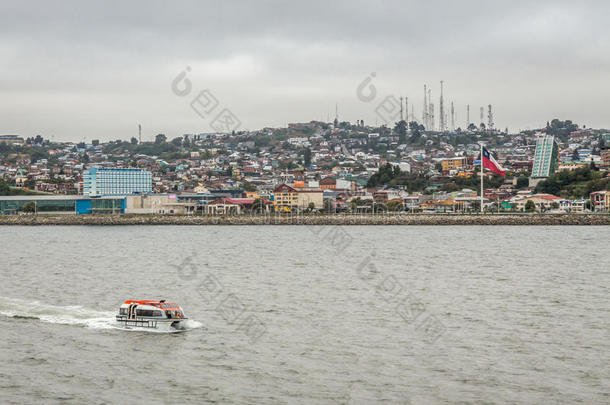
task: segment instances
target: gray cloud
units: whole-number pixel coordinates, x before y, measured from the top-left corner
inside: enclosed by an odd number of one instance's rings
[[[540,126],[553,117],[569,118],[586,126],[610,127],[605,113],[609,91],[610,54],[606,51],[610,31],[605,20],[610,8],[606,1],[569,2],[565,1],[437,1],[415,2],[404,1],[214,2],[94,2],[70,1],[5,2],[0,3],[0,133],[52,135],[57,139],[125,138],[134,135],[140,122],[149,138],[162,131],[172,137],[185,133],[209,131],[209,125],[191,110],[187,101],[170,92],[170,82],[186,65],[193,67],[190,77],[196,90],[208,88],[251,129],[313,119],[326,119],[338,102],[341,119],[375,122],[374,103],[363,103],[355,97],[356,86],[371,72],[377,73],[374,83],[381,97],[388,94],[409,96],[420,116],[424,83],[431,85],[437,101],[440,79],[446,82],[446,100],[455,102],[458,124],[465,125],[465,104],[471,104],[471,116],[477,116],[478,106],[494,104],[497,125],[514,129]]]

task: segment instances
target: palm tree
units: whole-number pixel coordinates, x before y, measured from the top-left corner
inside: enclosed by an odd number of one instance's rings
[[[402,202],[397,200],[391,200],[393,201],[389,201],[387,205],[388,210],[394,212],[402,211],[404,208],[404,206]]]
[[[262,198],[258,197],[260,198],[255,199],[252,205],[251,211],[254,213],[264,213],[265,209],[265,204],[263,198]]]

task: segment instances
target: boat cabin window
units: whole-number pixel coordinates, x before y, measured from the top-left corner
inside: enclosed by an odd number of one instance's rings
[[[127,308],[120,308],[119,313],[119,315],[127,315]]]
[[[183,318],[184,316],[183,312],[181,311],[166,311],[167,317],[170,318]]]
[[[138,309],[136,310],[136,314],[137,316],[150,317],[160,317],[162,314],[162,312],[158,310],[152,310]]]

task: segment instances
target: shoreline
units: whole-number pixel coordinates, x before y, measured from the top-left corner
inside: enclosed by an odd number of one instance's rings
[[[541,226],[564,225],[610,225],[610,214],[444,214],[432,214],[344,215],[340,214],[326,215],[277,215],[265,216],[261,215],[221,216],[145,215],[22,215],[0,216],[0,226],[43,226],[47,225],[58,226],[88,225],[95,226],[148,225],[247,225],[251,226],[270,225],[391,225],[532,225]]]

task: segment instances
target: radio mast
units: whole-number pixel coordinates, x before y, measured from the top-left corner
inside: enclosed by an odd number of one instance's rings
[[[428,123],[428,113],[427,94],[428,94],[426,85],[424,85],[424,95],[423,108],[422,117],[423,125],[424,125],[427,130],[429,126]]]
[[[441,131],[442,132],[446,130],[446,124],[444,108],[443,88],[444,82],[442,79],[440,82],[441,89],[440,90],[439,112],[439,131]]]

